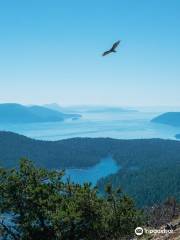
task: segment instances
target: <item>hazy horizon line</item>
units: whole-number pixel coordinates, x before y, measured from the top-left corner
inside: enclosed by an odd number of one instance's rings
[[[6,101],[8,102],[0,102],[0,104],[18,104],[27,106],[32,105],[37,105],[41,106],[50,105],[58,105],[60,107],[128,107],[132,108],[139,107],[155,108],[159,108],[174,107],[180,108],[180,105],[135,105],[117,104],[105,104],[107,103],[102,104],[96,103],[98,104],[93,104],[89,103],[85,104],[62,104],[58,102],[39,103],[35,103],[15,102],[10,102]]]

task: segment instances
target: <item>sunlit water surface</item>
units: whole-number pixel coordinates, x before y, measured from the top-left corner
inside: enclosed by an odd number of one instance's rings
[[[18,124],[14,125],[10,124],[0,124],[0,130],[6,130],[15,132],[30,137],[37,139],[46,140],[57,140],[70,138],[77,137],[108,137],[120,139],[128,139],[151,138],[176,139],[174,137],[175,134],[180,133],[180,128],[177,128],[166,125],[153,123],[150,120],[161,113],[145,112],[140,112],[118,113],[109,113],[84,113],[81,119],[75,120],[69,120],[62,122],[39,123],[27,124]]]

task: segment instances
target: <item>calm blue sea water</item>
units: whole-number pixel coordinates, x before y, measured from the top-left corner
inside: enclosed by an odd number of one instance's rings
[[[82,119],[76,120],[75,121],[69,120],[62,122],[44,123],[22,124],[15,125],[9,124],[0,124],[0,130],[7,130],[22,134],[33,138],[45,140],[57,140],[76,137],[108,137],[122,139],[150,138],[155,138],[174,139],[174,135],[180,132],[180,128],[177,128],[165,125],[157,124],[150,122],[150,120],[161,113],[144,112],[120,113],[107,113],[101,113],[97,114],[89,113],[90,114],[84,113]]]
[[[107,157],[107,158],[101,160],[97,165],[84,169],[68,169],[66,170],[66,174],[64,178],[66,179],[70,176],[70,180],[76,183],[82,184],[82,183],[86,182],[90,182],[93,184],[91,185],[96,185],[96,183],[100,178],[105,177],[118,171],[119,167],[116,163],[111,157]]]

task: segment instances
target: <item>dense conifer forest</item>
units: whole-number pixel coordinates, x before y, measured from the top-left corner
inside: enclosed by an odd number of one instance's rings
[[[95,165],[104,157],[110,154],[121,167],[118,172],[104,179],[99,179],[98,186],[102,194],[105,185],[111,182],[113,187],[121,186],[124,192],[133,197],[137,206],[149,206],[155,203],[160,203],[165,199],[171,196],[176,197],[179,201],[180,197],[180,180],[179,176],[180,168],[180,141],[156,139],[128,140],[121,140],[106,138],[77,138],[58,141],[43,141],[35,140],[10,132],[0,132],[0,166],[8,168],[17,167],[20,158],[25,157],[33,161],[36,167],[43,167],[47,169],[62,169],[72,167],[83,168]]]

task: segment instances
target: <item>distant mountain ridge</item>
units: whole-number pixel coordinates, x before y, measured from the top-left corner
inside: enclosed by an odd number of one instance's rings
[[[33,106],[25,106],[20,104],[14,103],[3,103],[5,104],[0,104],[0,123],[26,123],[43,122],[47,122],[62,121],[69,118],[78,118],[82,116],[78,114],[67,114],[57,111],[53,110],[40,106],[37,105]]]
[[[180,112],[168,112],[164,113],[152,119],[151,121],[157,123],[165,124],[173,126],[178,127],[180,126]]]
[[[45,107],[49,109],[62,112],[67,113],[73,113],[77,111],[74,111],[70,108],[66,107],[62,107],[58,104],[56,103],[52,103],[50,104],[46,104],[42,106]]]
[[[53,104],[49,104],[43,105],[46,107],[50,109],[56,110],[59,111],[63,111],[69,113],[76,113],[74,112],[83,113],[100,113],[113,112],[120,113],[133,112],[137,112],[137,110],[128,109],[119,107],[107,106],[101,106],[81,105],[74,106],[62,107],[60,106],[56,103],[51,103]]]

